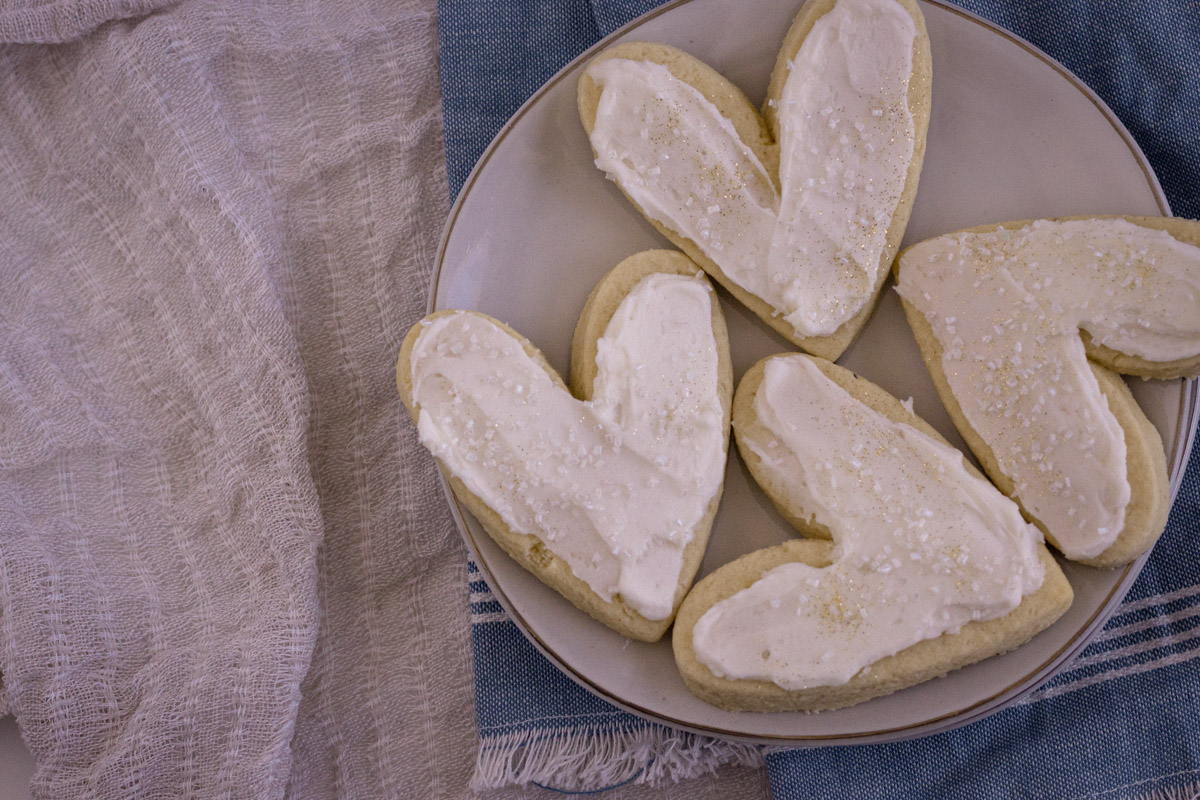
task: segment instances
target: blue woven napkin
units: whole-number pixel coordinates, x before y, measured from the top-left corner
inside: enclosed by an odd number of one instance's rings
[[[1017,706],[956,731],[900,744],[767,752],[764,757],[776,800],[831,796],[863,798],[1172,798],[1200,796],[1200,447],[1196,447],[1163,539],[1123,605],[1098,638],[1062,673]],[[468,565],[480,751],[476,779],[479,788],[529,782],[569,791],[595,791],[628,781],[686,777],[728,761],[752,762],[761,756],[752,750],[674,732],[622,712],[576,686],[531,647],[496,602],[473,564]],[[1114,109],[1150,159],[1177,216],[1200,218],[1200,6],[1193,0],[1147,0],[1113,3],[1090,0],[965,0],[960,4],[1029,40],[1074,71]],[[559,69],[602,36],[659,4],[658,0],[438,0],[448,179],[455,195],[488,142],[522,102]]]

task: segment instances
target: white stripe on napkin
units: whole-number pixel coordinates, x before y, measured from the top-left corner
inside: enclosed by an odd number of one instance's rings
[[[1104,630],[1093,639],[1093,643],[1105,641],[1139,632],[1151,628],[1198,616],[1200,616],[1200,605],[1196,605],[1165,615],[1157,615],[1149,619],[1133,623],[1129,623]]]
[[[1113,615],[1114,618],[1146,608],[1157,605],[1163,605],[1176,600],[1200,594],[1200,583],[1168,592],[1150,596],[1134,601],[1130,601],[1122,604]]]
[[[1068,669],[1073,670],[1085,667],[1108,662],[1127,656],[1141,653],[1161,647],[1184,642],[1200,638],[1200,627],[1185,631],[1179,632],[1132,644],[1111,650],[1080,657],[1071,663]]]
[[[1083,677],[1067,683],[1041,688],[1019,701],[1018,705],[1024,705],[1059,696],[1066,693],[1130,675],[1150,671],[1200,658],[1200,648],[1194,648],[1188,651],[1172,653],[1140,663]],[[1200,629],[1169,636],[1143,643],[1136,652],[1140,652],[1200,638]],[[1096,656],[1111,656],[1107,658],[1098,658],[1085,664],[1074,662],[1069,669],[1081,666],[1115,660],[1123,656],[1135,654],[1135,652],[1122,647],[1120,651],[1111,651]]]

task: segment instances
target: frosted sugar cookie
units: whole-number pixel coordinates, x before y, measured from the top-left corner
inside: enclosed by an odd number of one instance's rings
[[[721,493],[728,443],[732,379],[725,323],[712,288],[694,263],[678,252],[648,251],[628,258],[609,273],[590,294],[575,331],[572,358],[572,394],[534,346],[499,321],[472,311],[439,311],[414,326],[403,343],[397,366],[397,384],[425,446],[435,455],[456,496],[508,554],[582,610],[622,634],[643,641],[656,641],[667,629],[700,564]]]
[[[792,541],[746,555],[709,575],[695,586],[679,611],[673,635],[675,658],[687,686],[701,699],[725,709],[758,711],[817,710],[843,707],[907,687],[1018,646],[1055,621],[1070,606],[1072,591],[1035,527],[1025,522],[1015,504],[999,492],[932,429],[888,393],[830,362],[797,354],[767,358],[750,369],[738,387],[732,422],[740,453],[754,478],[787,519],[812,539]]]
[[[1200,224],[1182,219],[1106,217],[1012,222],[975,228],[930,239],[906,249],[897,261],[898,289],[925,362],[955,424],[996,485],[1020,503],[1025,513],[1066,557],[1099,567],[1126,564],[1151,547],[1163,529],[1169,508],[1167,465],[1160,437],[1115,372],[1161,378],[1197,375],[1200,363]]]
[[[736,87],[693,56],[662,44],[628,43],[609,48],[589,64],[578,86],[579,111],[598,164],[657,229],[774,329],[805,350],[832,359],[840,355],[867,322],[907,225],[923,160],[930,107],[931,75],[929,39],[915,0],[812,0],[798,14],[780,50],[762,117]]]

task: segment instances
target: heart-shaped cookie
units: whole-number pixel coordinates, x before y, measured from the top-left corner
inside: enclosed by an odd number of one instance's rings
[[[1018,646],[1055,621],[1071,605],[1072,590],[1035,529],[1023,520],[1016,505],[993,487],[926,423],[885,391],[828,361],[795,354],[770,357],[752,367],[740,382],[734,401],[733,424],[740,454],[754,478],[785,517],[803,533],[812,537],[757,551],[723,566],[697,584],[680,608],[672,638],[677,664],[688,688],[705,701],[732,711],[822,710],[846,706],[907,687]]]
[[[960,432],[996,485],[1020,504],[1026,514],[1066,557],[1100,567],[1129,563],[1152,546],[1164,528],[1169,508],[1167,468],[1161,438],[1115,372],[1161,378],[1197,375],[1200,364],[1200,223],[1168,218],[1100,217],[1012,222],[969,229],[931,239],[906,249],[897,261],[898,288],[909,321],[940,396]]]
[[[397,364],[399,391],[418,428],[422,443],[435,455],[456,496],[513,558],[581,609],[625,636],[646,641],[658,640],[669,625],[700,564],[722,489],[728,442],[732,377],[725,324],[715,294],[696,265],[680,253],[652,250],[628,258],[611,271],[592,292],[577,324],[572,350],[572,394],[533,345],[499,321],[473,311],[442,311],[423,319],[405,338]]]
[[[867,322],[907,225],[923,160],[930,107],[931,65],[927,32],[916,0],[810,0],[797,16],[780,50],[761,117],[738,88],[700,61],[666,44],[628,43],[609,48],[589,64],[578,85],[579,111],[599,166],[653,225],[776,331],[809,352],[835,360]]]

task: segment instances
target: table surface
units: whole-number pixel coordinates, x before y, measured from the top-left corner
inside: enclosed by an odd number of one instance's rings
[[[14,716],[0,717],[0,800],[27,800],[31,797],[29,785],[35,770],[35,763],[32,755],[21,740]]]

